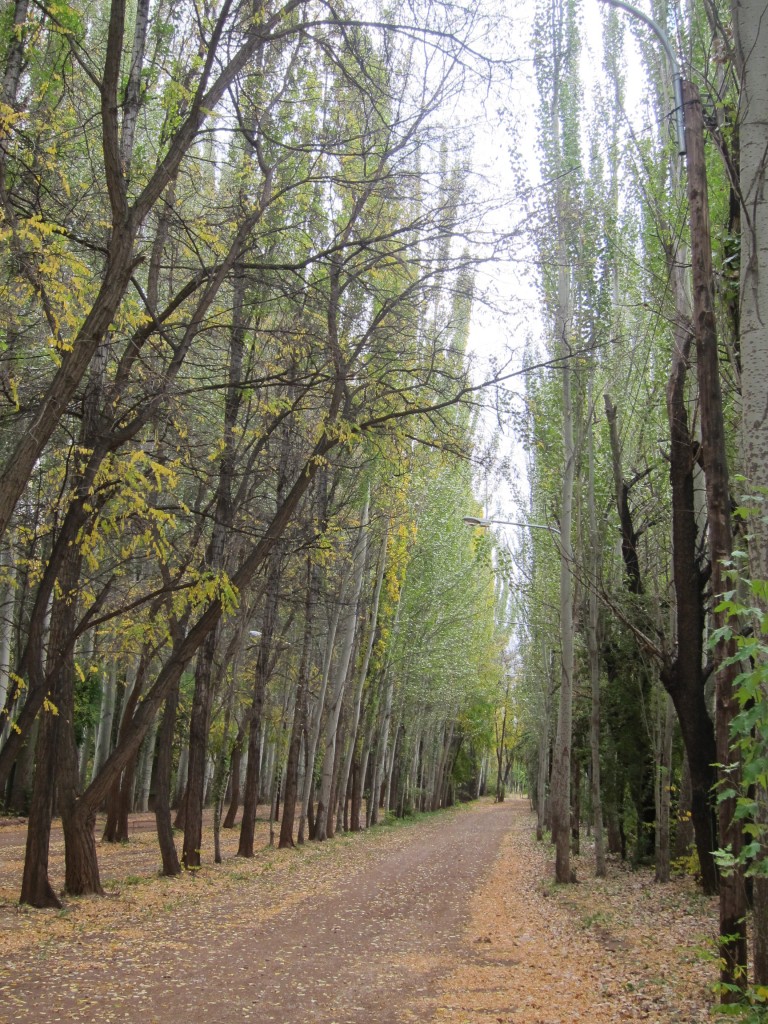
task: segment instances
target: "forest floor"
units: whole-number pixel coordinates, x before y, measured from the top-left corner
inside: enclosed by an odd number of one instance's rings
[[[658,886],[651,875],[611,861],[606,879],[596,879],[588,855],[575,859],[578,885],[554,886],[551,848],[534,840],[535,821],[525,801],[514,798],[501,805],[483,801],[464,808],[284,852],[265,846],[252,861],[234,858],[237,833],[223,832],[224,862],[176,879],[157,878],[158,853],[149,815],[132,818],[132,841],[119,847],[98,846],[107,898],[67,899],[62,911],[36,911],[16,905],[24,847],[23,824],[0,823],[0,1023],[98,1022],[102,1024],[234,1024],[244,1021],[284,1024],[552,1024],[630,1022],[689,1024],[711,1021],[717,906],[683,877]],[[51,870],[53,886],[61,885],[61,838],[53,834]],[[268,842],[267,824],[261,823],[257,841]],[[204,854],[213,849],[209,831]]]

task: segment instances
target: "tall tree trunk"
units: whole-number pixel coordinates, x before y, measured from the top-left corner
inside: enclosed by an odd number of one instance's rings
[[[10,723],[10,708],[6,709],[6,701],[9,691],[11,656],[11,645],[14,623],[15,591],[13,584],[13,558],[10,546],[3,543],[0,547],[0,747],[5,741]]]
[[[661,670],[661,680],[674,703],[688,760],[691,784],[691,815],[704,892],[711,895],[718,891],[718,878],[713,853],[717,844],[714,797],[716,752],[714,729],[705,700],[705,677],[703,669],[705,612],[703,595],[709,573],[701,567],[701,548],[694,500],[696,457],[695,445],[689,429],[685,390],[686,371],[693,337],[692,326],[685,310],[684,291],[677,266],[670,266],[677,306],[672,367],[667,387],[667,407],[670,430],[670,481],[672,493],[672,534],[673,580],[675,592],[675,656]]]
[[[386,559],[390,521],[388,521],[380,549],[374,591],[368,619],[366,644],[358,671],[357,685],[352,700],[352,715],[349,724],[349,740],[340,779],[340,793],[345,806],[351,767],[358,742],[358,734],[363,692],[377,631],[378,613],[386,563]]]
[[[672,760],[673,716],[674,708],[670,697],[666,694],[659,716],[659,745],[656,784],[656,815],[655,876],[657,882],[664,883],[670,881],[670,818],[672,775]]]
[[[694,320],[696,341],[703,456],[706,483],[708,531],[712,566],[712,589],[716,630],[726,624],[725,612],[715,610],[729,586],[724,567],[732,556],[732,541],[729,482],[718,359],[705,158],[701,104],[696,87],[687,82],[684,86],[688,164],[688,196],[690,209]],[[720,935],[722,964],[721,979],[725,985],[724,1000],[730,1003],[738,997],[732,988],[743,988],[746,983],[746,896],[742,867],[720,879]],[[734,680],[738,670],[734,640],[719,639],[713,651],[716,676],[716,740],[718,764],[729,767],[722,770],[721,781],[730,788],[738,788],[740,773],[735,753],[731,747],[730,727],[738,708],[734,692]],[[723,794],[718,805],[720,840],[738,858],[743,846],[741,822],[735,820],[736,799]]]
[[[159,720],[156,715],[141,746],[138,762],[136,795],[134,803],[135,810],[140,813],[147,813],[149,809],[149,803]]]
[[[325,749],[316,817],[315,841],[322,841],[327,837],[328,831],[327,823],[336,758],[337,732],[343,697],[356,635],[357,619],[367,548],[369,502],[365,501],[353,554],[353,566],[342,633],[341,645],[328,707],[325,736]]]
[[[741,246],[740,331],[742,430],[748,496],[755,501],[757,514],[750,520],[749,559],[753,580],[768,580],[768,521],[765,504],[768,493],[768,410],[765,403],[768,390],[768,159],[766,151],[766,111],[768,107],[768,19],[764,0],[732,0],[736,55],[741,87],[739,110],[739,180],[743,204]],[[768,987],[768,875],[759,872],[754,879],[754,983]],[[756,792],[759,818],[768,835],[768,791],[760,785]],[[763,685],[763,700],[768,702],[768,685]]]
[[[537,817],[537,840],[542,842],[544,831],[551,826],[549,787],[551,766],[551,722],[555,685],[552,668],[553,656],[544,639],[542,641],[542,670],[545,684],[543,706],[538,735],[537,760],[537,789],[536,793]]]
[[[26,844],[20,902],[39,908],[49,907],[60,908],[62,904],[51,887],[48,875],[49,849],[55,782],[57,734],[55,718],[51,712],[43,710],[37,738],[38,766],[34,779],[27,827]]]
[[[194,870],[201,866],[202,824],[208,756],[208,740],[214,689],[214,660],[218,645],[219,630],[214,628],[207,637],[198,654],[195,675],[195,682],[189,729],[189,758],[184,813],[184,832],[182,852],[182,864],[185,869]]]
[[[111,746],[117,687],[117,662],[113,659],[104,680],[97,734],[91,776],[91,781],[97,776],[109,754]]]
[[[366,816],[362,818],[362,805],[365,783],[370,757],[375,721],[372,712],[368,716],[368,722],[363,739],[359,762],[356,771],[356,784],[353,788],[353,792],[350,813],[350,831],[358,832],[362,830],[362,822],[367,820],[369,806],[366,810]]]
[[[237,666],[238,658],[236,652],[232,668],[232,674],[227,695],[222,734],[221,748],[215,758],[211,788],[211,796],[214,808],[213,821],[214,843],[214,862],[218,864],[222,863],[222,857],[220,836],[222,813],[226,792],[228,776],[228,770],[231,763],[231,752],[229,748],[230,738],[230,728],[233,715],[237,680]],[[242,641],[242,632],[240,631],[240,639],[236,644],[238,652]]]
[[[595,872],[597,877],[604,877],[606,873],[602,804],[600,742],[600,657],[598,593],[599,553],[600,549],[597,525],[595,487],[593,373],[590,373],[588,396],[589,417],[588,434],[588,499],[591,584],[589,588],[588,601],[587,642],[591,692],[590,733],[591,769],[590,775],[592,816],[594,830]]]
[[[571,566],[573,559],[571,531],[575,467],[575,457],[569,336],[570,298],[569,270],[565,262],[565,254],[561,251],[561,264],[558,271],[558,284],[556,338],[558,351],[562,360],[562,420],[564,455],[559,545],[560,549],[560,608],[561,678],[552,780],[552,828],[556,849],[555,877],[560,884],[573,881],[570,863],[571,771],[572,718],[574,646],[573,603],[571,580]]]
[[[51,654],[55,665],[54,690],[58,695],[57,727],[59,731],[57,750],[57,780],[65,849],[65,890],[72,895],[102,894],[94,834],[95,811],[81,818],[76,815],[75,810],[79,796],[79,771],[74,726],[75,704],[75,672],[73,643],[81,562],[80,547],[75,547],[60,576],[60,594],[55,603],[51,629]]]
[[[267,576],[267,583],[261,633],[259,639],[249,724],[248,757],[243,799],[243,807],[238,850],[238,855],[249,858],[254,856],[254,836],[260,784],[261,750],[261,718],[267,684],[272,664],[272,647],[277,618],[280,595],[281,563],[281,553],[277,550],[271,555]]]
[[[229,340],[228,384],[225,401],[221,460],[216,492],[214,523],[206,556],[206,569],[214,573],[223,572],[226,565],[226,550],[234,515],[233,491],[237,448],[237,422],[242,399],[242,382],[246,324],[244,315],[245,293],[245,276],[241,273],[236,276],[234,284],[232,323]],[[199,867],[201,862],[202,820],[205,791],[205,774],[208,757],[208,738],[215,683],[214,660],[217,652],[220,629],[215,625],[204,641],[198,654],[190,726],[189,755],[182,863],[186,869]]]
[[[670,259],[669,268],[677,305],[672,366],[667,386],[667,407],[670,430],[670,482],[672,491],[673,579],[675,594],[675,652],[672,658],[659,652],[660,678],[674,703],[690,768],[692,789],[691,813],[704,891],[710,895],[718,891],[718,881],[713,852],[717,844],[713,789],[716,779],[714,765],[717,760],[714,729],[706,704],[703,662],[704,622],[704,589],[709,575],[702,568],[695,500],[694,480],[696,447],[689,431],[685,389],[686,369],[693,337],[678,266]],[[643,587],[636,550],[637,539],[628,500],[629,488],[622,473],[617,424],[617,410],[605,395],[606,415],[609,423],[614,477],[622,531],[622,550],[630,593],[642,593]]]
[[[243,748],[246,733],[245,724],[245,717],[238,727],[238,731],[232,748],[230,766],[230,804],[222,825],[223,828],[230,829],[234,827],[240,800],[240,782]]]
[[[369,826],[378,824],[382,782],[387,757],[395,684],[394,675],[388,663],[384,670],[381,717],[378,733],[374,740],[373,747],[375,755],[371,770],[371,792],[369,812],[367,816]]]
[[[158,740],[158,750],[156,778],[155,814],[157,832],[162,861],[162,875],[167,876],[174,876],[181,873],[181,867],[176,849],[171,818],[170,800],[174,736],[179,697],[179,686],[174,685],[166,698]]]
[[[304,840],[304,827],[309,815],[315,781],[314,776],[315,759],[320,736],[325,699],[331,668],[336,635],[341,618],[342,609],[340,602],[336,602],[328,631],[325,651],[320,689],[310,721],[306,756],[307,760],[297,841],[302,844]],[[313,814],[309,834],[310,839],[314,839],[314,816]]]
[[[313,564],[312,555],[307,556],[307,568],[306,596],[304,613],[304,636],[297,683],[291,736],[284,779],[284,804],[278,848],[294,847],[293,835],[298,788],[299,761],[303,736],[306,730],[307,714],[307,694],[310,674],[315,612],[319,591],[319,568]]]
[[[59,905],[47,881],[48,851],[55,784],[58,783],[66,843],[71,817],[69,810],[78,790],[79,776],[74,727],[74,687],[75,673],[73,639],[78,606],[77,589],[82,560],[79,546],[71,545],[64,559],[59,576],[59,590],[52,609],[46,670],[51,695],[43,711],[44,717],[38,739],[37,767],[29,816],[27,845],[20,901],[37,906]],[[94,844],[90,863],[80,840],[87,845],[89,837],[72,834],[76,844],[66,847],[66,885],[82,872],[94,876],[95,891],[101,891]]]
[[[107,815],[101,841],[115,843],[128,841],[128,817],[132,808],[134,783],[138,750],[130,759],[112,787],[107,800]],[[123,741],[129,730],[142,693],[149,667],[150,652],[146,649],[140,654],[138,665],[127,682],[118,735],[118,743]]]

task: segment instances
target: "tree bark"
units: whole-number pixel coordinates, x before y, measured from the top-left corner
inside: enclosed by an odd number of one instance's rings
[[[336,602],[329,626],[325,649],[320,690],[313,713],[310,717],[307,753],[307,769],[305,773],[304,788],[297,840],[300,844],[304,842],[304,827],[305,821],[309,822],[309,838],[314,839],[315,826],[314,811],[312,804],[312,794],[315,783],[314,774],[315,758],[320,735],[325,699],[331,668],[336,635],[341,616],[341,604]]]
[[[230,829],[234,827],[240,800],[240,782],[243,748],[246,733],[245,724],[245,717],[238,727],[238,731],[232,748],[230,766],[230,804],[222,825],[223,828]]]
[[[565,254],[562,252],[558,278],[558,290],[556,336],[558,351],[563,362],[562,377],[562,418],[564,455],[559,545],[560,549],[560,609],[561,679],[556,736],[553,763],[552,796],[552,828],[556,851],[555,877],[558,883],[570,883],[573,879],[570,864],[572,705],[574,654],[574,634],[571,577],[573,554],[571,543],[571,529],[575,467],[575,455],[571,385],[570,348],[567,334],[570,311],[570,292]]]
[[[218,645],[219,630],[215,627],[207,637],[198,654],[195,676],[195,685],[190,719],[188,771],[184,813],[184,832],[182,854],[182,866],[189,871],[201,866],[202,821],[205,790],[211,710],[213,701],[214,659]]]
[[[129,837],[128,820],[132,809],[134,785],[138,755],[138,749],[128,762],[110,791],[107,801],[107,815],[101,841],[112,843],[127,842]],[[118,744],[123,740],[129,729],[144,686],[148,670],[149,651],[145,649],[141,654],[131,682],[126,683],[129,688],[125,695],[121,716],[118,737]]]
[[[312,639],[314,627],[315,611],[320,584],[318,567],[313,564],[312,556],[308,555],[307,562],[306,597],[304,612],[304,635],[297,684],[291,735],[284,779],[284,807],[279,840],[279,848],[294,847],[293,835],[296,805],[298,794],[298,776],[302,737],[306,731],[307,711],[307,694],[311,661]]]
[[[357,685],[352,700],[352,715],[349,725],[349,740],[340,779],[340,791],[345,810],[347,792],[351,768],[358,741],[358,735],[363,692],[367,676],[374,644],[377,634],[378,611],[385,570],[389,528],[388,520],[379,554],[377,573],[368,621],[366,644],[358,671]]]
[[[661,668],[661,680],[674,703],[688,760],[691,783],[691,815],[704,892],[711,895],[718,891],[718,877],[713,854],[717,844],[714,799],[716,753],[714,728],[705,701],[705,675],[703,670],[705,613],[703,592],[709,575],[701,566],[702,553],[694,501],[696,457],[698,453],[689,429],[685,390],[686,373],[693,336],[692,326],[684,308],[683,286],[676,266],[670,265],[677,306],[672,367],[667,386],[667,408],[670,431],[670,481],[672,493],[673,580],[675,591],[675,617],[676,649],[674,658]]]
[[[732,556],[732,542],[729,483],[718,359],[705,158],[701,103],[695,86],[685,81],[684,92],[688,162],[688,198],[690,207],[694,321],[695,329],[704,468],[706,481],[708,530],[712,567],[712,587],[715,628],[725,626],[725,614],[716,609],[729,585],[725,575],[725,564]],[[720,936],[722,964],[721,979],[725,986],[723,1000],[730,1003],[738,997],[732,988],[741,989],[746,985],[746,896],[742,869],[738,868],[720,880]],[[735,642],[721,638],[713,648],[716,679],[716,742],[718,764],[728,767],[721,770],[721,782],[737,788],[740,775],[736,756],[731,747],[730,725],[738,709],[734,691],[734,680],[739,668],[734,662]],[[721,843],[729,847],[737,859],[743,846],[741,823],[735,820],[736,799],[720,798],[718,809]]]
[[[136,793],[134,803],[134,809],[140,813],[148,813],[149,805],[159,719],[156,715],[141,746],[137,766]]]
[[[588,596],[587,637],[591,695],[590,718],[590,741],[591,763],[590,781],[595,855],[595,877],[605,877],[606,870],[602,804],[601,770],[600,697],[600,651],[598,591],[599,555],[600,549],[597,524],[595,488],[593,372],[590,372],[588,388],[589,423],[588,428],[588,499],[590,558],[592,580]]]
[[[768,490],[768,409],[766,405],[768,390],[768,150],[766,146],[766,112],[768,108],[768,19],[764,0],[732,0],[735,49],[741,89],[739,107],[739,182],[743,207],[741,240],[739,330],[741,366],[742,437],[746,477],[746,493],[756,512],[750,521],[749,564],[753,580],[768,580],[768,518],[765,513]],[[759,873],[754,878],[754,983],[768,987],[768,877]],[[768,793],[764,787],[758,787],[759,819],[768,830]],[[763,700],[768,702],[768,686],[763,687]]]
[[[243,812],[240,830],[238,856],[250,858],[254,856],[254,836],[260,784],[261,750],[261,717],[264,699],[271,666],[271,655],[273,638],[276,625],[280,595],[281,559],[279,551],[274,551],[271,557],[268,571],[264,611],[258,649],[251,708],[249,718],[249,734],[246,777],[243,798]]]
[[[670,696],[666,695],[659,716],[659,755],[657,760],[656,801],[655,877],[657,882],[665,883],[670,881],[670,820],[672,769],[673,705]]]
[[[25,855],[20,902],[39,908],[51,907],[60,908],[61,902],[52,889],[48,875],[49,849],[55,779],[57,732],[53,713],[44,710],[38,733],[38,769],[35,773],[27,829]]]
[[[104,681],[97,735],[91,777],[91,781],[97,776],[110,752],[117,690],[117,660],[112,660],[108,673]]]
[[[179,696],[179,689],[177,685],[172,687],[166,699],[158,739],[158,751],[156,777],[155,814],[157,832],[162,862],[162,875],[167,876],[174,876],[181,873],[181,867],[176,849],[172,824],[170,802],[174,735]]]
[[[362,511],[361,521],[353,554],[353,576],[347,597],[348,601],[342,634],[341,646],[332,687],[325,732],[325,749],[316,817],[315,841],[324,841],[328,833],[328,814],[331,807],[331,795],[336,757],[337,732],[343,696],[355,639],[358,609],[362,587],[368,532],[368,499]]]

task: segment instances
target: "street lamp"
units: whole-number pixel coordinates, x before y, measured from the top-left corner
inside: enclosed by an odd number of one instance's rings
[[[527,528],[544,530],[560,536],[560,529],[549,525],[529,522],[515,521],[492,518],[482,518],[471,516],[465,516],[462,521],[468,525],[483,528],[488,528],[492,525],[510,525]]]
[[[672,78],[675,103],[675,113],[679,155],[684,156],[687,152],[685,136],[684,107],[682,76],[677,58],[667,36],[657,23],[642,11],[623,0],[601,0],[615,8],[621,9],[640,20],[650,27],[662,44],[672,69]]]

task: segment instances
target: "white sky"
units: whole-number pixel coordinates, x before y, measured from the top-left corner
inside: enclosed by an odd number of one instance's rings
[[[493,229],[508,230],[524,219],[526,206],[525,187],[539,181],[536,118],[538,102],[533,70],[531,38],[534,3],[518,3],[510,17],[514,18],[514,39],[520,53],[520,61],[506,96],[487,96],[485,88],[478,87],[463,100],[461,114],[471,119],[474,138],[474,172],[484,179],[492,196],[519,195],[519,200],[491,215]],[[525,237],[520,238],[516,261],[500,261],[486,267],[476,278],[479,290],[487,291],[495,309],[481,303],[475,303],[468,346],[475,365],[476,381],[487,377],[492,359],[503,360],[511,350],[519,361],[526,342],[541,343],[543,324],[541,318],[534,256]],[[602,17],[608,6],[598,0],[583,0],[582,74],[587,105],[591,91],[598,86],[602,64]],[[627,115],[641,133],[643,112],[642,92],[644,78],[628,15],[619,13],[628,23],[623,37],[628,64],[627,81]],[[501,518],[525,517],[509,486],[500,486],[498,480],[478,481],[477,497],[486,504],[486,515]],[[527,497],[524,453],[509,423],[504,425],[502,454],[510,459],[519,496]],[[500,126],[495,115],[501,103],[506,105],[518,142]],[[513,145],[521,155],[526,181],[517,180],[511,166],[510,149]],[[489,433],[498,427],[497,417],[488,414],[484,427]],[[522,395],[523,381],[510,381],[510,389]],[[511,41],[501,33],[497,43],[506,49]],[[636,0],[636,5],[645,8],[645,0]]]

